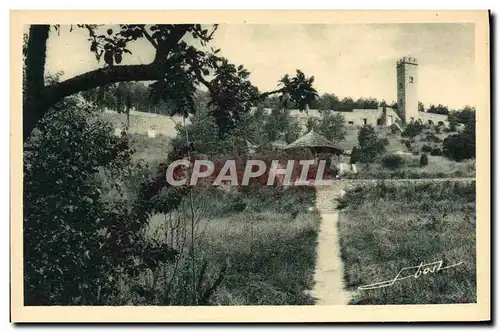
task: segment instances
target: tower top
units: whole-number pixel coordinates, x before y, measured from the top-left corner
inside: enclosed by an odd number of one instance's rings
[[[407,56],[400,58],[397,62],[397,66],[404,64],[409,64],[418,65],[418,60],[416,58],[408,56]]]

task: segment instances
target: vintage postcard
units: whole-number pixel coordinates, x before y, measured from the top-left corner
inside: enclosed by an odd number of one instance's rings
[[[185,12],[97,11],[15,11],[11,13],[11,152],[11,322],[311,322],[490,321],[490,116],[489,11],[224,11]]]

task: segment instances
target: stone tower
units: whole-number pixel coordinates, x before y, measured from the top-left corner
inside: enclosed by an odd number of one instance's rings
[[[413,121],[417,121],[419,119],[418,106],[418,63],[417,59],[410,57],[404,57],[397,61],[396,67],[397,69],[397,102],[400,115],[404,123],[409,123]]]

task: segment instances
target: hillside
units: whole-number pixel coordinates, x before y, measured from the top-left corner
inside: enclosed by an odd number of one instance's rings
[[[133,134],[140,134],[147,135],[148,133],[170,137],[176,137],[176,132],[175,127],[176,123],[182,123],[182,117],[178,116],[167,116],[158,114],[132,111],[130,113],[130,125],[129,132]],[[107,110],[101,115],[107,120],[111,122],[116,129],[122,128],[127,123],[127,116],[123,113],[117,113],[111,110]]]

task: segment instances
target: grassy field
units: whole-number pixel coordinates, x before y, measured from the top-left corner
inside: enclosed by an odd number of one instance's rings
[[[420,155],[403,155],[402,157],[405,161],[405,165],[396,169],[390,169],[383,167],[380,163],[366,164],[357,164],[358,174],[346,174],[345,178],[376,179],[386,179],[411,178],[415,179],[422,178],[445,178],[468,177],[475,177],[476,173],[475,160],[467,160],[460,162],[453,161],[441,156],[432,156],[428,155],[428,165],[424,166],[420,166]]]
[[[147,135],[149,130],[153,130],[158,134],[170,137],[176,137],[176,132],[175,127],[176,123],[182,122],[182,118],[178,116],[166,116],[142,112],[132,112],[129,117],[130,125],[129,133]],[[112,123],[115,128],[121,128],[127,124],[127,117],[125,113],[106,112],[101,114],[102,117]]]
[[[163,135],[159,135],[154,138],[150,138],[146,135],[140,134],[129,134],[130,145],[134,150],[132,157],[134,161],[142,160],[154,165],[162,161],[166,161],[167,156],[171,149],[171,138]]]
[[[315,203],[315,192],[313,188],[302,188],[285,190],[260,187],[244,193],[212,190],[196,196],[196,214],[203,215],[196,227],[196,250],[199,257],[210,262],[210,273],[220,270],[223,263],[227,262],[228,268],[223,281],[211,298],[210,305],[306,305],[314,303],[314,299],[303,291],[312,289],[315,264],[317,234],[319,227],[319,215],[307,209]],[[165,215],[158,214],[152,217],[148,232],[151,237],[164,232],[160,231],[167,219]]]
[[[341,212],[339,225],[341,253],[344,264],[346,285],[358,293],[351,303],[358,304],[427,304],[450,303],[472,303],[476,301],[475,210],[475,183],[470,184],[445,182],[431,184],[379,185],[349,190],[340,203]],[[435,262],[443,259],[443,267],[464,261],[462,265],[434,273],[397,281],[392,286],[371,290],[357,290],[360,286],[393,279],[402,268]],[[416,273],[416,269],[405,273],[408,275]]]

